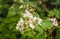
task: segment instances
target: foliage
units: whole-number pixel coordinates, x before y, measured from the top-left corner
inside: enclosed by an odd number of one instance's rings
[[[49,0],[44,1],[44,0],[43,1],[39,0],[7,0],[3,1],[5,0],[0,0],[0,39],[60,39],[60,9],[58,8],[53,8],[53,9],[50,7],[48,8],[48,12],[46,12],[45,8],[46,10],[46,7],[50,6],[45,3],[49,2],[47,1]],[[25,12],[25,10],[29,10],[30,12],[33,16],[33,17],[37,16],[35,17],[40,18],[42,19],[42,22],[39,24],[36,23],[38,22],[34,22],[35,28],[33,29],[29,28],[24,30],[24,31],[17,30],[16,28],[18,21],[19,23],[20,18],[23,18],[24,19],[23,15]],[[54,18],[58,19],[56,21],[58,22],[58,26],[53,25],[52,20],[51,22],[51,17]],[[43,7],[41,6],[46,5],[48,6]],[[54,31],[55,33],[53,33]],[[57,4],[56,3],[56,5],[57,5]],[[56,31],[57,32],[55,32],[55,31]],[[52,35],[51,36],[51,34],[52,34]],[[54,35],[55,34],[57,35]]]

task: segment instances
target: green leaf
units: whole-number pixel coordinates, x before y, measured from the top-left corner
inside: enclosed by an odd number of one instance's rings
[[[34,31],[32,31],[32,34],[34,35],[38,34]]]
[[[8,12],[8,16],[7,14],[8,17],[13,16],[17,13],[16,12],[14,9],[10,9]]]
[[[37,26],[33,29],[36,30],[38,32],[43,33],[44,31],[44,29],[39,26]]]
[[[27,32],[26,35],[30,37],[32,36],[31,30],[30,32]]]
[[[57,29],[56,34],[57,32],[56,37],[58,39],[60,39],[60,26],[58,26]]]
[[[41,34],[40,34],[35,37],[35,39],[45,39],[45,33]]]
[[[55,16],[57,12],[57,9],[56,9],[49,11],[48,16]]]
[[[60,10],[58,10],[56,16],[56,18],[60,18]]]
[[[51,36],[48,36],[48,39],[55,39]]]
[[[34,16],[38,17],[40,16],[36,13],[38,12],[33,12],[33,16],[36,17]]]
[[[41,27],[46,30],[49,29],[50,29],[54,26],[53,25],[51,21],[43,20],[41,23]]]
[[[12,39],[18,39],[16,37],[16,33],[12,33],[11,38]]]
[[[36,2],[28,2],[26,3],[33,7],[37,7],[37,6]]]
[[[8,13],[7,17],[8,15],[8,17],[16,15],[19,10],[19,5],[17,4],[13,4],[9,10]]]

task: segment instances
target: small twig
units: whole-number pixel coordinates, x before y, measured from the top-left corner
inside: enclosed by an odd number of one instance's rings
[[[42,7],[48,14],[49,9],[46,7],[46,4],[42,3]]]
[[[58,27],[54,27],[49,33],[46,37],[47,37]]]

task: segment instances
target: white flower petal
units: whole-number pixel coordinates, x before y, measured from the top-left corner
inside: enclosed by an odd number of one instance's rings
[[[42,21],[42,19],[38,18],[37,17],[38,23],[39,25]]]
[[[23,14],[23,17],[26,18],[28,16],[25,14]]]
[[[24,27],[22,27],[18,29],[20,30],[20,31],[24,29]]]
[[[29,22],[32,23],[32,21],[33,20],[29,19]]]
[[[25,10],[25,13],[31,13],[27,10]]]
[[[58,22],[56,21],[54,21],[53,24],[54,26],[58,26]]]
[[[33,18],[33,15],[27,10],[25,10],[25,14],[24,12],[23,17],[26,17]]]
[[[51,20],[54,26],[58,26],[58,23],[56,18],[51,18]]]
[[[19,8],[19,9],[23,8],[23,6],[22,4]]]
[[[16,26],[17,31],[18,29],[18,27]]]
[[[35,22],[37,18],[35,16],[33,19],[33,22]]]
[[[56,18],[52,18],[49,20],[53,21],[56,21]]]
[[[30,22],[30,27],[33,29],[36,27],[31,23]]]
[[[58,26],[58,23],[53,23],[54,26]]]
[[[23,20],[21,17],[17,25],[18,26],[23,26],[24,21]]]

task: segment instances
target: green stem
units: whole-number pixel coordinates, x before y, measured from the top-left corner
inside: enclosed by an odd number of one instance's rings
[[[46,37],[47,37],[58,27],[54,27],[49,33]]]

